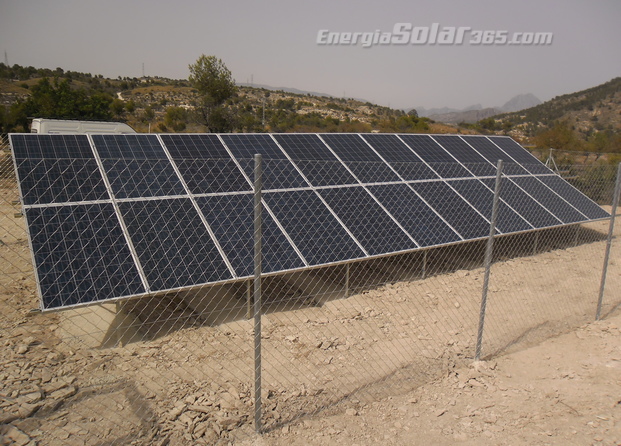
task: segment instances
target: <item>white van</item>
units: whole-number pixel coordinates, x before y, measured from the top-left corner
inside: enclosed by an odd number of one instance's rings
[[[94,134],[105,133],[128,134],[133,134],[137,132],[126,124],[118,122],[82,121],[35,118],[32,122],[31,127],[31,133],[50,134]]]

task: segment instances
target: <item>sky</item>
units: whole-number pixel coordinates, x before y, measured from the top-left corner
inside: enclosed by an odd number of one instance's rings
[[[500,106],[517,94],[531,93],[544,101],[560,95],[593,87],[621,75],[621,0],[468,0],[417,1],[413,0],[317,0],[300,2],[296,0],[98,0],[0,0],[0,50],[5,51],[9,64],[86,72],[111,78],[140,76],[144,75],[183,79],[189,76],[189,66],[203,54],[219,57],[231,71],[236,81],[326,93],[336,97],[355,97],[394,108],[435,107]],[[403,33],[385,37],[389,44],[365,46],[361,44],[319,45],[316,40],[321,29],[333,33]],[[547,45],[475,44],[478,36],[503,40],[503,30],[511,40],[514,33],[553,33],[552,43]],[[432,43],[434,23],[445,38],[444,44]],[[451,37],[451,28],[464,28],[462,43]],[[405,44],[395,44],[402,38],[409,41]],[[417,44],[409,43],[412,34]]]

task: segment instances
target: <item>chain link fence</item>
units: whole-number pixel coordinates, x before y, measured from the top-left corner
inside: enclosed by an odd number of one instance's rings
[[[397,203],[408,203],[404,189],[391,212],[401,224],[426,225],[420,241],[398,236],[395,221],[382,221],[372,228],[364,224],[373,207],[351,191],[329,189],[318,196],[311,188],[293,194],[280,191],[262,193],[262,272],[254,269],[255,198],[246,185],[233,185],[220,196],[197,196],[195,203],[207,220],[224,219],[216,236],[232,267],[243,279],[214,286],[183,287],[200,274],[187,259],[207,254],[196,249],[202,236],[193,227],[184,207],[143,207],[132,198],[147,186],[131,182],[138,170],[151,191],[174,189],[171,173],[159,168],[156,161],[107,160],[107,170],[116,172],[126,198],[120,205],[122,214],[161,229],[160,234],[143,234],[139,251],[149,251],[158,262],[159,277],[146,279],[172,291],[49,312],[39,312],[39,295],[8,141],[0,143],[0,349],[0,434],[3,444],[61,445],[196,444],[234,443],[252,439],[258,427],[267,434],[304,418],[359,408],[376,399],[405,393],[476,358],[487,359],[526,347],[595,319],[605,264],[607,280],[599,317],[606,318],[621,307],[621,252],[618,223],[609,245],[609,220],[530,231],[518,229],[524,223],[510,218],[511,204],[520,200],[519,188],[501,187],[496,226],[501,233],[519,232],[495,237],[489,250],[490,225],[473,224],[474,220],[490,222],[494,209],[494,177],[485,180],[486,188],[466,182],[453,182],[453,187],[475,204],[453,221],[424,214],[410,199],[411,208],[399,209]],[[589,168],[576,166],[569,181],[610,212],[616,175],[614,166],[600,165]],[[211,178],[225,179],[232,166],[218,161],[186,160],[177,167],[194,174],[190,190]],[[95,265],[84,266],[102,290],[133,284],[122,264],[110,278]],[[71,171],[78,182],[90,182],[89,166],[77,159],[40,164],[46,172]],[[264,189],[296,188],[295,180],[279,173],[279,162],[264,160],[265,182],[280,178],[281,184],[263,184]],[[309,161],[303,171],[334,182],[343,176],[338,165]],[[98,246],[77,247],[53,234],[47,234],[49,252],[62,243],[69,253],[97,250]],[[81,289],[81,277],[46,282],[39,270],[41,286]],[[102,206],[93,205],[87,216],[113,234]],[[473,241],[437,242],[448,226]],[[354,167],[357,176],[382,175],[377,165],[362,163]],[[404,251],[390,256],[374,255],[377,248],[392,243]],[[317,213],[317,199],[341,210],[337,216]],[[309,225],[326,225],[322,240],[309,236]],[[339,234],[347,227],[360,246],[345,244]],[[442,193],[421,184],[416,191],[422,196]],[[326,266],[303,269],[294,261],[302,257],[310,264]],[[489,166],[469,166],[471,170],[487,175]],[[33,207],[29,220],[50,206]],[[398,170],[413,172],[418,166],[404,163]],[[482,297],[486,295],[484,326],[481,322]],[[92,197],[62,197],[63,201],[97,199]],[[299,252],[291,253],[285,240],[293,241]],[[380,186],[368,186],[374,195],[383,194]],[[253,161],[241,166],[252,176]],[[85,221],[74,221],[73,227],[81,231]],[[247,239],[234,239],[242,227]],[[353,253],[366,250],[371,259]],[[450,165],[433,167],[448,172]],[[71,195],[70,183],[61,189]],[[333,259],[356,258],[351,263]]]

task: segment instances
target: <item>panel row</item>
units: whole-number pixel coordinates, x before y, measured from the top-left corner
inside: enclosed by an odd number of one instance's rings
[[[92,144],[85,135],[11,135],[44,309],[223,281],[251,276],[253,267],[253,199],[251,188],[254,152],[264,155],[264,272],[271,273],[482,238],[489,233],[495,170],[492,160],[505,157],[509,176],[503,180],[497,231],[506,234],[608,217],[606,212],[558,176],[550,175],[544,164],[520,164],[514,160],[531,161],[532,156],[509,138],[417,135],[358,134],[201,135],[92,135]]]
[[[253,269],[253,194],[239,194],[197,197],[123,201],[118,204],[118,212],[112,203],[103,203],[27,208],[26,213],[44,306],[48,308],[216,282],[251,276]],[[485,237],[489,231],[493,194],[488,187],[493,187],[493,180],[472,179],[408,184],[395,184],[271,192],[264,193],[263,244],[264,272],[271,273],[453,243]],[[497,227],[499,233],[511,233],[584,221],[569,205],[549,210],[532,196],[539,196],[536,190],[526,193],[521,186],[537,187],[535,177],[503,180]]]
[[[20,162],[20,178],[24,179],[24,199],[26,204],[75,201],[106,198],[97,164],[99,159],[109,179],[113,193],[118,198],[184,195],[183,181],[193,195],[249,190],[253,171],[252,159],[257,152],[263,154],[267,190],[372,183],[494,176],[497,159],[503,159],[507,175],[550,174],[549,170],[509,138],[447,135],[339,134],[254,134],[198,135],[175,134],[161,136],[162,145],[157,135],[92,135],[93,149],[86,135],[10,135],[16,161]],[[75,171],[61,184],[55,182],[59,172],[63,172],[69,160],[76,160],[70,165]]]

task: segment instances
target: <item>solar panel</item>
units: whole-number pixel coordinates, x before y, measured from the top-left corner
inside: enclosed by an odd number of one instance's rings
[[[100,157],[104,171],[109,180],[113,194],[118,198],[132,198],[166,196],[172,196],[185,194],[183,186],[164,150],[155,135],[108,135],[92,135],[94,146]]]
[[[89,201],[109,198],[92,149],[85,135],[30,135],[13,135],[12,140],[13,152],[18,174],[23,203],[27,205],[54,203]]]
[[[491,221],[494,192],[483,183],[475,178],[470,180],[455,180],[448,183],[463,197],[488,220]],[[501,234],[504,233],[519,232],[529,230],[534,228],[526,220],[514,211],[511,207],[501,200],[499,204],[498,212],[497,229]]]
[[[359,180],[364,183],[399,181],[399,177],[358,134],[323,134],[321,137],[350,170],[354,173]]]
[[[533,197],[561,221],[566,224],[587,220],[585,216],[555,193],[544,185],[541,181],[534,177],[517,177],[511,180],[526,192]]]
[[[131,201],[119,203],[121,214],[126,224],[128,234],[134,245],[138,258],[148,280],[150,291],[158,291],[214,282],[231,279],[232,276],[214,242],[206,231],[198,213],[188,198],[139,201]]]
[[[204,194],[224,192],[251,191],[250,183],[244,176],[242,171],[235,162],[217,136],[212,134],[197,134],[191,135],[179,134],[161,135],[162,142],[167,149],[183,180],[192,194]]]
[[[299,191],[266,193],[264,197],[267,204],[294,242],[310,265],[326,264],[365,257],[365,253],[354,238],[325,205],[314,191],[306,190]]]
[[[235,195],[215,195],[196,198],[198,204],[215,234],[238,277],[247,277],[253,275],[254,263],[254,194],[237,194]],[[262,270],[266,273],[281,271],[304,267],[305,264],[273,219],[267,212],[262,218],[263,252],[263,263]]]
[[[495,166],[499,160],[503,160],[503,173],[507,175],[527,175],[529,172],[522,167],[512,158],[485,136],[462,136],[461,138],[478,152],[484,158]]]
[[[464,199],[444,182],[438,181],[439,182],[417,183],[413,183],[412,187],[461,235],[463,239],[474,239],[484,237],[489,233],[489,222],[481,215]]]
[[[338,159],[318,136],[314,134],[279,134],[274,137],[310,182],[313,186],[323,186],[353,184],[358,184],[356,179]]]
[[[363,187],[347,187],[345,188],[336,188],[324,189],[320,193],[341,220],[370,255],[375,255],[414,249],[418,247],[408,234],[402,230],[392,217],[387,213],[383,209]]]
[[[435,141],[444,147],[446,151],[476,176],[491,176],[495,175],[495,167],[487,163],[485,158],[478,154],[474,149],[458,136],[452,135],[439,135],[434,137]]]
[[[576,189],[563,179],[557,176],[539,176],[538,179],[544,183],[548,187],[585,216],[590,219],[595,219],[606,218],[610,215],[598,205]]]
[[[370,186],[369,190],[391,214],[405,230],[409,233],[419,246],[423,247],[453,243],[462,240],[455,230],[435,211],[409,186],[405,184],[390,184]]]
[[[222,135],[222,139],[233,155],[238,161],[249,179],[253,178],[254,167],[254,163],[253,159],[255,154],[261,154],[263,157],[263,164],[264,178],[263,183],[265,190],[296,188],[304,187],[308,185],[290,161],[269,134],[256,134],[242,135]]]
[[[510,138],[462,135],[336,134],[249,134],[29,135],[12,134],[11,143],[43,309],[52,309],[248,278],[253,272],[253,197],[254,154],[263,154],[263,271],[268,274],[285,272],[479,239],[488,237],[497,159],[505,161],[497,230],[502,235],[609,218],[608,213],[533,157]]]
[[[507,137],[489,137],[489,140],[501,149],[516,162],[521,165],[532,174],[549,174],[554,173],[543,164],[529,152],[525,150],[511,138]]]
[[[409,149],[407,145],[395,135],[389,134],[370,134],[363,137],[385,161],[405,180],[415,180],[439,178],[439,176],[413,152]]]
[[[64,307],[86,302],[92,302],[144,293],[145,289],[116,215],[112,204],[91,203],[86,205],[26,208],[25,212],[36,270],[42,308]]]
[[[442,178],[458,178],[471,177],[472,175],[464,166],[456,162],[452,156],[429,135],[401,135],[400,138],[405,143],[432,169]]]
[[[512,179],[507,179],[502,182],[502,187],[500,193],[500,198],[515,210],[535,228],[546,228],[561,225],[562,221],[554,216],[551,212],[515,184]],[[481,181],[491,188],[495,186],[495,179],[482,179]]]

